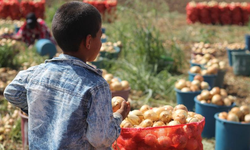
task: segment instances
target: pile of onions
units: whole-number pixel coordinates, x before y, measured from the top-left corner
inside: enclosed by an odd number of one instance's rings
[[[109,73],[104,69],[102,69],[103,73],[102,75],[103,77],[108,83],[110,87],[110,89],[112,92],[117,91],[129,90],[130,88],[129,82],[125,80],[120,81],[119,79],[115,77],[111,74]]]
[[[192,49],[192,52],[198,54],[208,54],[215,55],[216,51],[216,47],[215,49],[211,44],[202,42],[198,42],[200,43],[194,43],[194,44],[191,49]]]
[[[175,84],[175,88],[177,88],[177,89],[182,91],[183,92],[194,92],[202,90],[209,89],[209,84],[203,80],[205,79],[200,75],[197,75],[195,76],[193,81],[187,81],[183,79],[178,80]]]
[[[7,114],[1,118],[0,116],[0,141],[5,140],[10,133],[15,123],[15,119],[16,121],[19,115],[18,112],[19,114],[18,110],[14,110],[11,114]],[[8,110],[11,110],[12,108],[12,106],[9,102],[8,104]]]
[[[201,121],[203,119],[203,115],[197,114],[193,112],[189,112],[185,106],[181,104],[179,104],[174,107],[167,105],[159,107],[155,107],[151,108],[150,106],[146,105],[140,106],[142,107],[138,110],[134,110],[129,113],[126,119],[123,120],[120,126],[123,128],[143,128],[150,127],[167,126],[171,126],[175,125],[184,124]]]
[[[226,90],[218,87],[216,87],[212,88],[209,92],[208,90],[204,90],[200,93],[202,94],[197,95],[197,100],[198,100],[202,103],[209,103],[222,106],[224,105],[227,106],[231,106],[234,101],[235,101],[235,97],[234,97],[230,95],[228,95]]]
[[[233,107],[228,113],[226,112],[220,112],[218,117],[221,119],[222,119],[235,122],[248,123],[250,123],[250,107],[246,105],[243,105],[239,107]]]
[[[228,44],[227,48],[231,50],[240,50],[245,49],[245,44],[243,43],[230,43],[232,44]]]
[[[118,41],[114,43],[110,42],[108,42],[102,43],[102,47],[101,47],[100,51],[111,52],[116,52],[114,48],[114,46],[121,47],[122,43],[121,45],[121,41]]]
[[[203,55],[195,55],[193,59],[190,61],[193,63],[204,65],[205,65],[205,68],[212,67],[214,64],[215,66],[215,67],[220,69],[221,70],[225,70],[226,68],[226,63],[224,61],[220,61],[212,55],[210,54],[204,54],[206,55],[201,56]]]
[[[0,68],[0,91],[3,92],[6,87],[14,78],[17,74],[17,71],[15,70],[13,70],[9,68],[3,67],[4,68]]]
[[[218,73],[219,67],[217,64],[212,64],[214,65],[209,66],[205,69],[202,70],[199,66],[194,66],[190,68],[189,72],[191,73],[205,75],[216,75]]]

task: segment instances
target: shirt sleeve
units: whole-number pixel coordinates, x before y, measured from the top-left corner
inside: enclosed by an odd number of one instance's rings
[[[21,71],[20,71],[10,84],[5,88],[4,93],[4,97],[11,103],[17,107],[21,108],[23,111],[27,113],[28,112],[28,108],[26,92],[26,88],[25,88],[28,82],[30,75],[34,70],[35,67],[32,67],[27,70]]]
[[[111,98],[111,93],[108,84],[104,84],[92,90],[92,101],[89,112],[87,120],[88,125],[87,132],[87,138],[90,144],[97,149],[99,149],[110,148],[113,143],[118,137],[119,136],[121,131],[120,124],[123,119],[121,115],[118,113],[113,113],[112,109]]]

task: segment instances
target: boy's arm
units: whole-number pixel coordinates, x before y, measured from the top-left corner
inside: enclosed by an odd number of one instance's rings
[[[27,70],[21,71],[20,71],[10,84],[5,88],[4,93],[4,97],[12,104],[20,108],[21,108],[21,110],[28,114],[28,107],[26,93],[26,89],[25,87],[28,82],[29,77],[31,72],[33,72],[33,68],[35,67],[32,67]]]
[[[89,112],[87,120],[88,125],[87,134],[87,138],[90,144],[97,149],[101,149],[110,147],[120,134],[121,128],[120,129],[120,124],[123,119],[121,114],[117,113],[113,113],[112,109],[111,98],[111,94],[108,85],[102,85],[92,90],[91,94],[92,96],[92,101]]]

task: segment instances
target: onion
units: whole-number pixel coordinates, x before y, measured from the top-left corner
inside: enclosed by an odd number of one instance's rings
[[[183,79],[182,79],[178,81],[175,85],[176,88],[180,90],[185,87],[186,87],[186,81]]]
[[[166,124],[162,121],[156,121],[158,122],[154,122],[153,127],[164,126]]]
[[[120,82],[111,82],[110,87],[111,91],[121,91],[123,88]]]
[[[241,106],[240,107],[240,111],[243,112],[244,116],[245,115],[250,113],[250,109],[247,105],[243,105]]]
[[[191,84],[190,89],[192,92],[199,91],[200,90],[198,86],[196,85],[192,85]]]
[[[222,119],[227,120],[228,115],[227,112],[220,112],[218,116],[221,120]]]
[[[103,69],[101,69],[102,71],[102,76],[106,75],[108,73],[107,70]]]
[[[160,116],[160,113],[166,109],[163,107],[159,107],[155,109],[152,110],[158,115],[156,116]]]
[[[122,89],[124,90],[128,90],[130,87],[129,82],[125,80],[123,80],[122,82],[121,80]]]
[[[153,121],[157,121],[158,119],[158,117],[156,113],[152,110],[148,110],[143,113],[145,114],[143,114],[145,119],[149,119]]]
[[[127,119],[127,121],[131,123],[133,125],[139,125],[140,124],[142,120],[137,116],[131,113],[129,113],[126,119]]]
[[[120,127],[123,128],[132,128],[133,126],[131,123],[126,120],[123,120],[121,123]]]
[[[233,113],[230,113],[229,111],[227,118],[228,122],[229,121],[239,122],[239,120],[238,116]]]
[[[159,116],[159,119],[165,123],[171,122],[169,121],[172,119],[172,115],[171,112],[167,111],[162,111]]]
[[[188,110],[186,106],[182,104],[179,104],[175,106],[173,110],[174,111],[181,109],[186,111],[187,113],[188,111]]]
[[[111,78],[111,83],[115,82],[119,82],[120,83],[119,79],[117,78],[113,78],[112,80]]]
[[[245,122],[250,123],[250,114],[246,114],[248,115],[245,115],[244,120]]]
[[[157,137],[153,134],[147,134],[145,137],[144,141],[145,143],[146,144],[150,146],[154,146],[157,142]]]
[[[160,149],[164,149],[165,150],[169,148],[172,144],[172,141],[170,137],[165,136],[161,136],[157,139],[158,143],[157,145],[159,145]]]
[[[177,148],[180,149],[184,149],[186,147],[188,140],[188,138],[184,135],[174,135],[172,139],[173,145],[177,145],[176,149]]]
[[[191,86],[191,82],[190,81],[186,81],[186,86],[189,87]]]
[[[238,117],[241,121],[241,118],[243,120],[244,115],[242,111],[241,111],[239,107],[233,107],[229,112],[229,113],[233,113],[238,116]]]
[[[200,87],[201,82],[198,80],[194,80],[190,83],[193,85],[197,85],[195,86]]]
[[[202,96],[201,95],[197,95],[196,99],[197,97],[197,100],[201,101],[202,100]]]
[[[209,84],[207,82],[203,81],[201,83],[201,88],[202,90],[206,90],[209,89]]]
[[[142,121],[139,126],[142,127],[152,127],[153,125],[153,121],[149,119],[146,119]]]
[[[132,114],[138,116],[142,121],[144,119],[143,114],[141,111],[137,110],[134,110],[130,112]]]
[[[204,117],[203,116],[199,114],[195,114],[194,117],[198,119],[200,122]]]
[[[224,105],[228,106],[231,106],[232,103],[230,99],[229,98],[225,98],[223,99]]]
[[[190,92],[192,90],[190,88],[186,87],[185,87],[180,90],[183,92]]]
[[[203,104],[208,103],[206,102],[208,101],[204,100],[199,101]]]
[[[220,95],[223,97],[227,97],[228,95],[227,96],[227,91],[224,89],[220,89]]]
[[[199,120],[197,118],[193,117],[188,117],[186,120],[187,123],[199,122]]]
[[[113,75],[111,74],[105,74],[103,78],[109,83],[107,84],[110,84],[112,79],[113,79]]]
[[[180,110],[176,110],[173,114],[172,119],[173,117],[174,121],[178,121],[182,124],[185,124],[186,123],[187,115],[187,111],[179,109]]]
[[[113,112],[116,112],[119,108],[120,110],[121,104],[122,102],[126,100],[125,99],[119,96],[116,96],[112,98],[112,106]]]
[[[220,94],[220,92],[221,92],[219,87],[215,87],[211,89],[213,90],[209,91],[211,92],[209,93],[213,95]]]
[[[182,124],[178,121],[171,121],[166,125],[171,126],[179,125]]]
[[[197,80],[201,82],[205,80],[204,79],[203,76],[199,75],[195,75],[194,80]]]
[[[188,117],[192,117],[197,113],[189,111],[188,113]]]
[[[163,106],[165,110],[172,112],[174,108],[170,105],[165,105]]]
[[[151,108],[147,105],[143,105],[140,109],[141,112],[143,113]]]
[[[207,75],[207,70],[202,70],[201,73],[201,75]]]
[[[207,100],[209,99],[210,93],[208,90],[203,90],[201,93],[201,95],[202,99]]]
[[[194,66],[190,68],[190,72],[193,73],[200,73],[201,72],[201,68],[197,66]]]
[[[188,140],[186,147],[186,149],[190,150],[194,150],[197,149],[197,148],[199,144],[196,139],[192,138]]]
[[[211,100],[213,104],[219,105],[223,105],[223,101],[221,96],[219,94],[215,94],[212,98],[212,100]]]

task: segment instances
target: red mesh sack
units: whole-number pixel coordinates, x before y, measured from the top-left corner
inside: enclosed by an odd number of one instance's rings
[[[240,3],[235,3],[233,2],[229,4],[229,6],[231,11],[232,17],[232,24],[241,25],[243,24],[242,17],[242,12]]]
[[[33,2],[32,1],[28,1],[24,0],[26,1],[21,1],[20,6],[21,14],[22,12],[22,17],[24,17],[25,18],[27,14],[31,13],[32,11],[34,13],[35,12],[35,8]]]
[[[184,150],[182,149],[189,150],[203,150],[203,147],[201,134],[203,130],[205,123],[205,118],[203,118],[202,121],[198,122],[191,123],[172,126],[151,127],[147,128],[123,128],[121,129],[121,133],[117,140],[114,142],[112,146],[113,146],[114,150]]]
[[[9,12],[10,10],[9,14],[12,20],[17,20],[21,19],[22,15],[21,17],[20,6],[20,5],[18,0],[11,0],[13,1],[9,1]]]
[[[195,2],[189,2],[186,7],[187,23],[192,24],[199,21],[199,14],[197,6]]]
[[[219,2],[213,1],[209,2],[208,1],[208,6],[209,8],[211,20],[212,24],[216,24],[220,23],[220,11],[218,3]]]
[[[207,4],[207,2],[200,2],[202,3],[198,3],[197,8],[198,6],[199,14],[199,19],[201,23],[206,24],[210,24],[212,23],[211,20],[209,8]]]
[[[37,17],[37,18],[41,18],[44,19],[45,18],[44,13],[45,15],[45,0],[41,0],[40,2],[35,2],[33,3],[34,7],[34,12]]]
[[[242,17],[242,21],[244,25],[248,24],[249,20],[250,12],[250,3],[248,3],[244,2],[246,3],[241,3]]]
[[[230,8],[228,4],[224,2],[223,2],[219,4],[220,14],[220,22],[222,25],[231,24],[232,21],[231,16],[231,12]]]
[[[10,5],[8,1],[0,1],[0,18],[6,19],[10,14],[10,13],[9,9]]]

